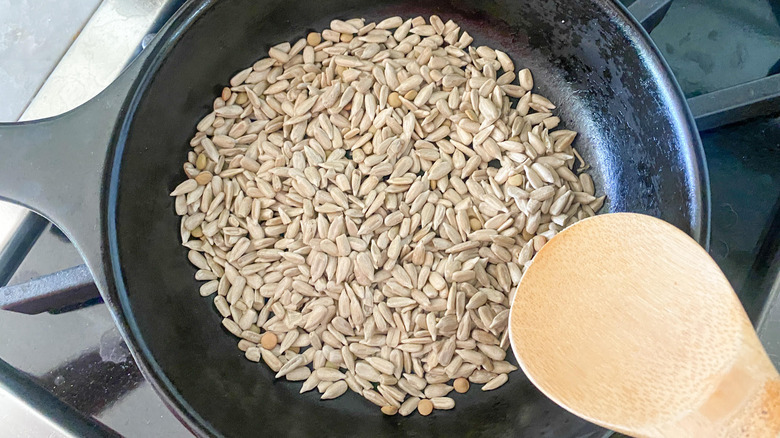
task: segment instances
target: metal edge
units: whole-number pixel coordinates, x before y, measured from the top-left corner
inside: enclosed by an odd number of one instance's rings
[[[658,81],[666,87],[669,96],[676,105],[670,109],[673,115],[678,115],[678,132],[688,139],[692,150],[693,160],[690,164],[694,174],[699,176],[698,180],[690,181],[693,193],[688,194],[690,199],[698,201],[700,223],[694,224],[692,237],[708,251],[710,247],[711,227],[711,196],[709,174],[704,148],[693,116],[680,86],[666,61],[648,33],[644,28],[618,0],[607,0],[614,8],[616,13],[622,17],[628,25],[627,32],[630,37],[633,30],[635,39],[649,55],[648,62],[659,67],[654,72]],[[696,220],[695,210],[691,219]]]

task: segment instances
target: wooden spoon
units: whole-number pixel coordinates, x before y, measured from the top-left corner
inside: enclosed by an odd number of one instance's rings
[[[661,220],[638,214],[621,213],[597,216],[577,223],[552,238],[539,252],[520,283],[512,305],[510,324],[512,347],[524,372],[543,393],[571,412],[594,423],[630,435],[644,437],[780,437],[780,378],[760,343],[748,317],[724,275],[704,249],[683,232]]]

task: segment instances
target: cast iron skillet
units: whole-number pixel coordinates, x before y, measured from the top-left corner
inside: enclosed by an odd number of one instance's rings
[[[275,381],[267,367],[248,362],[236,347],[236,341],[222,329],[211,300],[199,297],[194,272],[179,241],[179,225],[169,193],[184,176],[182,168],[196,122],[208,111],[213,98],[232,74],[264,56],[270,44],[300,38],[309,30],[325,28],[332,18],[438,15],[455,20],[475,37],[475,42],[508,51],[518,66],[531,67],[538,91],[556,103],[564,126],[581,132],[575,144],[589,163],[598,190],[609,199],[605,210],[640,212],[660,217],[682,229],[707,246],[709,202],[707,174],[699,137],[682,95],[657,50],[621,6],[607,0],[507,0],[452,2],[325,0],[302,2],[270,0],[193,0],[181,9],[156,39],[113,85],[87,104],[61,116],[30,123],[0,126],[0,196],[32,208],[62,227],[83,254],[110,309],[141,370],[186,425],[199,434],[289,436],[584,436],[599,434],[603,431],[565,412],[547,399],[518,371],[499,390],[483,393],[477,389],[457,399],[456,410],[436,412],[431,417],[383,417],[377,409],[351,392],[337,401],[319,402],[315,393],[298,395],[299,384]]]

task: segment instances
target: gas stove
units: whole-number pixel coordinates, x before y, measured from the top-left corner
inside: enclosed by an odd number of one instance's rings
[[[780,366],[780,111],[780,3],[770,0],[642,0],[623,2],[645,26],[677,78],[696,117],[707,159],[712,200],[710,251],[739,296],[775,365]],[[136,367],[75,248],[59,230],[34,213],[24,212],[0,222],[0,287],[0,329],[6,339],[0,346],[0,423],[11,426],[12,435],[103,436],[117,433],[126,436],[191,436],[162,403]],[[57,114],[84,102],[110,83],[181,4],[183,0],[145,1],[142,8],[128,0],[104,0],[23,115],[28,119]]]

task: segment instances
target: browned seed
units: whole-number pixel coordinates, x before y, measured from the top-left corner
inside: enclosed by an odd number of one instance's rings
[[[206,171],[199,173],[195,178],[195,180],[198,184],[202,186],[207,184],[211,181],[212,177],[211,173],[207,171]]]
[[[265,349],[270,350],[274,348],[278,344],[278,339],[276,334],[272,332],[267,332],[261,336],[261,344]]]
[[[420,400],[417,406],[417,409],[420,414],[420,415],[427,416],[431,414],[433,410],[434,407],[432,402],[428,399],[422,399],[424,400]]]
[[[307,35],[306,39],[307,43],[311,46],[316,46],[320,44],[322,40],[320,33],[316,32],[311,32]]]
[[[394,91],[388,95],[387,101],[389,106],[393,108],[397,108],[401,106],[401,102],[400,97],[398,93]]]
[[[468,391],[470,386],[469,382],[466,378],[460,377],[456,379],[455,378],[453,385],[454,390],[459,393],[465,393]]]
[[[202,153],[198,155],[196,162],[196,169],[201,170],[205,169],[208,160],[205,154]]]

